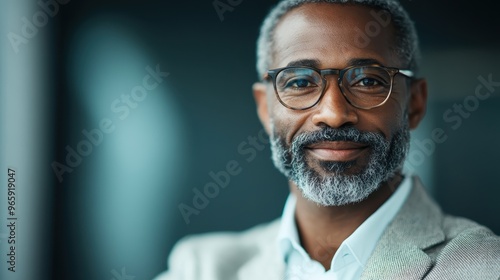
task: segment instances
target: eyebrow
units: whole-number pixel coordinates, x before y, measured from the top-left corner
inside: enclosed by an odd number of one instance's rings
[[[383,64],[379,61],[375,59],[371,58],[353,58],[348,61],[348,65],[351,66],[359,66],[374,65],[374,64],[383,66]]]
[[[298,60],[292,61],[287,64],[287,67],[308,66],[309,67],[319,68],[320,64],[321,64],[319,60],[315,59],[302,59]]]
[[[290,62],[285,66],[290,67],[305,66],[309,67],[320,68],[321,63],[320,60],[316,59],[301,59],[299,60],[295,60]],[[353,58],[349,60],[348,61],[347,66],[357,66],[374,65],[374,64],[383,66],[383,64],[379,61],[375,59],[371,58]]]

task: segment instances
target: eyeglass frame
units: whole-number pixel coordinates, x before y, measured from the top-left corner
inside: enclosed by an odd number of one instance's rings
[[[320,69],[309,66],[290,66],[268,70],[264,78],[264,80],[272,79],[275,94],[279,102],[285,107],[294,110],[307,110],[317,105],[321,100],[326,92],[327,82],[325,75],[338,75],[337,82],[339,88],[346,101],[351,105],[357,108],[367,110],[382,106],[386,103],[392,93],[394,82],[394,78],[398,73],[408,78],[413,79],[415,75],[412,70],[395,68],[396,67],[387,67],[380,65],[354,65],[341,69],[330,68]],[[360,68],[363,67],[374,67],[384,69],[389,74],[391,81],[389,92],[383,102],[375,106],[369,107],[364,107],[358,106],[352,103],[344,92],[342,84],[342,80],[345,73],[351,69],[356,68]],[[276,84],[276,79],[279,73],[285,70],[295,68],[310,69],[319,74],[323,81],[323,88],[321,89],[321,93],[316,102],[310,106],[303,108],[298,108],[292,107],[284,103],[279,96]]]

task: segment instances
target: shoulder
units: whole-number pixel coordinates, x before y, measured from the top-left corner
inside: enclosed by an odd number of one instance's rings
[[[220,279],[222,272],[225,277],[235,276],[240,268],[251,259],[273,244],[279,228],[279,219],[269,223],[259,225],[242,232],[226,232],[210,233],[188,236],[182,239],[174,246],[168,260],[169,271],[165,274],[172,278],[157,278],[157,280],[170,279]]]
[[[188,236],[180,240],[177,246],[180,247],[186,247],[201,248],[212,251],[217,251],[226,247],[232,247],[237,246],[241,247],[261,245],[269,235],[273,235],[277,233],[279,226],[279,219],[271,222],[258,225],[241,232],[222,232],[208,233]]]
[[[500,237],[496,235],[489,229],[472,221],[465,218],[444,215],[442,228],[446,239],[441,245],[431,249],[427,252],[434,258],[434,267],[428,275],[428,279],[437,279],[445,275],[449,276],[453,275],[462,279],[492,279],[498,279],[500,276]]]
[[[500,275],[500,237],[495,235],[491,230],[468,219],[444,214],[439,206],[427,193],[419,180],[415,177],[412,191],[396,216],[381,237],[367,264],[364,275],[369,279],[406,279],[408,275],[418,275],[419,279],[497,279]],[[397,261],[400,265],[394,266]]]
[[[224,232],[208,233],[189,236],[182,239],[175,245],[171,255],[171,259],[176,256],[181,258],[186,255],[194,255],[198,258],[213,257],[231,257],[231,255],[239,255],[253,252],[264,246],[268,245],[270,240],[276,235],[279,227],[279,221],[277,220],[272,222],[258,225],[242,232]]]

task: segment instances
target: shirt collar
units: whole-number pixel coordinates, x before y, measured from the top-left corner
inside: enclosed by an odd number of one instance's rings
[[[353,261],[364,267],[368,260],[384,230],[395,216],[404,203],[410,192],[411,188],[411,176],[406,176],[400,185],[387,201],[383,204],[367,219],[343,242],[332,259],[331,267],[333,271],[341,269]],[[296,197],[291,193],[287,199],[282,215],[280,228],[277,240],[280,251],[286,263],[292,251],[298,253],[304,261],[309,261],[310,257],[305,250],[300,244],[298,232],[295,220],[295,215]],[[342,257],[348,253],[351,257],[347,259]]]
[[[298,232],[295,220],[295,214],[296,198],[291,192],[285,204],[281,220],[280,230],[278,236],[278,245],[281,252],[285,261],[287,261],[291,251],[294,250],[304,257],[308,257],[307,253],[300,244]]]

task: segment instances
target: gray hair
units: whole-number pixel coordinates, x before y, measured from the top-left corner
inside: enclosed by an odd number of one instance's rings
[[[404,9],[397,0],[281,0],[269,13],[262,24],[259,37],[257,43],[257,70],[260,80],[264,76],[272,61],[274,31],[281,18],[290,11],[304,4],[311,3],[353,4],[362,5],[381,10],[387,11],[391,17],[391,22],[395,29],[395,40],[396,44],[395,49],[396,53],[402,61],[406,64],[408,68],[416,73],[418,70],[418,61],[420,57],[420,52],[418,42],[418,37],[413,23]]]

